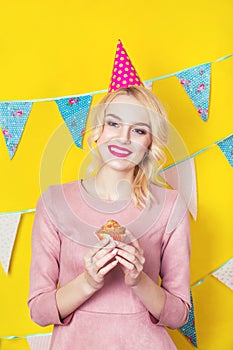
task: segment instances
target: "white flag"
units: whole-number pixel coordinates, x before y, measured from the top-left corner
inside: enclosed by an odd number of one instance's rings
[[[153,85],[153,83],[151,82],[144,82],[144,85],[148,90],[152,91]]]
[[[7,275],[9,267],[11,258],[12,251],[18,227],[21,215],[22,214],[8,214],[4,215],[0,215],[0,261],[5,272]]]
[[[160,174],[163,178],[172,188],[177,190],[180,194],[187,206],[195,221],[196,220],[197,214],[197,199],[196,176],[194,159],[191,158],[164,171],[160,172]]]
[[[212,274],[214,276],[227,286],[233,290],[233,258],[222,267]]]
[[[51,338],[51,334],[46,334],[44,335],[36,336],[32,336],[27,338],[28,343],[31,349],[32,350],[49,350],[50,346]]]

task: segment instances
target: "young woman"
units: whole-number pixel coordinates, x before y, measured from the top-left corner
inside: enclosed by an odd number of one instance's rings
[[[54,324],[51,346],[51,350],[98,350],[106,348],[113,350],[163,350],[176,349],[165,328],[178,328],[187,322],[190,306],[189,261],[190,253],[189,214],[177,191],[168,189],[151,180],[153,175],[158,173],[159,165],[164,158],[163,148],[166,144],[168,124],[164,110],[154,94],[141,86],[132,86],[109,93],[93,110],[91,123],[92,131],[88,141],[97,161],[98,169],[92,177],[64,184],[51,186],[44,192],[38,201],[33,230],[30,298],[29,303],[32,320],[43,326]],[[122,243],[107,239],[99,241],[94,233],[111,218],[115,220],[122,226],[126,227],[126,238]]]

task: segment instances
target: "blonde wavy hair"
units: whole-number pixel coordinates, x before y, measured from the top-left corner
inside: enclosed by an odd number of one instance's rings
[[[153,198],[150,192],[149,187],[150,181],[152,181],[160,186],[165,184],[159,180],[158,175],[159,170],[161,169],[166,160],[166,156],[163,150],[167,144],[168,126],[167,116],[164,108],[156,96],[149,90],[141,86],[131,86],[126,88],[121,88],[106,95],[101,100],[92,110],[90,117],[90,122],[91,132],[87,140],[89,146],[97,161],[94,168],[98,167],[99,161],[99,157],[95,149],[94,145],[101,135],[104,125],[104,121],[107,107],[117,96],[124,95],[132,96],[142,105],[146,108],[151,122],[152,138],[152,142],[150,146],[148,154],[144,157],[140,164],[135,166],[134,179],[132,186],[132,199],[136,207],[140,208],[144,208]],[[92,165],[92,169],[94,169],[93,164]]]

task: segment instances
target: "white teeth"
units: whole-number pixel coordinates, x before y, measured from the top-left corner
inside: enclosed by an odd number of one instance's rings
[[[117,149],[114,147],[112,147],[112,150],[114,150],[114,152],[121,154],[125,154],[126,155],[130,153],[129,151],[125,150],[121,150]]]
[[[126,151],[121,150],[121,151],[115,149],[114,151],[117,153],[123,154],[127,154],[130,152]]]

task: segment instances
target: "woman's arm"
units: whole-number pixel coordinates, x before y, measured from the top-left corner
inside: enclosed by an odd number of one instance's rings
[[[187,322],[189,311],[188,307],[180,298],[175,296],[176,295],[171,294],[161,287],[155,284],[155,283],[148,275],[143,272],[140,281],[137,285],[131,287],[134,292],[145,306],[150,313],[154,318],[154,322],[158,325],[163,325],[168,327],[172,329],[175,329],[180,327]]]
[[[84,258],[85,266],[85,271],[63,287],[58,289],[56,294],[56,298],[60,316],[62,319],[66,317],[78,308],[82,304],[100,289],[104,286],[104,279],[105,275],[117,265],[118,261],[117,260],[107,263],[113,258],[116,253],[114,250],[115,246],[115,243],[105,239],[97,243],[95,247],[88,252]]]
[[[154,316],[156,324],[167,326],[172,329],[180,327],[187,322],[190,306],[190,269],[189,265],[190,253],[189,216],[189,215],[188,211],[179,225],[170,233],[165,233],[163,240],[161,255],[161,272],[162,284],[160,288],[147,274],[143,272],[143,265],[145,260],[142,249],[137,240],[134,240],[130,246],[120,242],[118,254],[116,257],[121,264],[125,274],[125,281],[131,288],[148,310]]]
[[[141,301],[150,313],[158,320],[159,320],[162,310],[163,310],[166,298],[164,290],[153,281],[146,273],[142,272],[139,282],[135,285],[131,287],[131,288]]]
[[[148,310],[155,318],[159,319],[159,316],[164,306],[165,300],[165,294],[162,288],[157,285],[143,270],[143,267],[145,260],[143,251],[139,243],[127,229],[127,234],[132,240],[132,245],[128,245],[120,242],[117,244],[119,249],[117,253],[116,258],[121,265],[125,274],[125,283],[131,288]]]
[[[57,287],[59,275],[59,268],[60,246],[61,244],[59,235],[56,228],[50,220],[46,211],[44,204],[44,200],[41,196],[37,204],[36,215],[34,220],[32,236],[32,255],[30,275],[30,292],[28,304],[29,306],[32,320],[42,326],[51,324],[66,325],[71,321],[73,312],[99,289],[103,287],[105,274],[117,265],[117,261],[107,264],[108,261],[112,259],[114,255],[112,252],[115,245],[106,241],[98,242],[97,246],[90,250],[85,257],[85,271],[67,284],[58,289]]]

